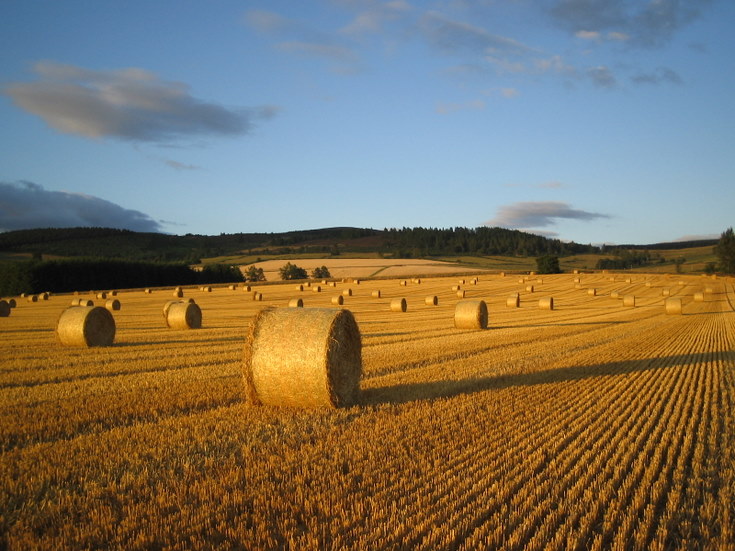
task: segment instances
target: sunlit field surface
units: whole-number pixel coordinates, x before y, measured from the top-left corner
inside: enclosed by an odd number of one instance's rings
[[[0,549],[292,549],[296,550],[459,549],[735,549],[735,292],[732,279],[688,276],[589,274],[521,277],[489,275],[461,284],[468,298],[486,300],[491,315],[486,331],[457,330],[453,323],[458,277],[368,281],[298,291],[293,283],[261,286],[262,303],[240,288],[183,289],[203,310],[203,328],[178,332],[166,328],[161,311],[172,290],[120,291],[115,344],[108,348],[67,348],[56,342],[55,322],[73,297],[60,295],[32,304],[21,298],[9,317],[0,319]],[[242,368],[244,339],[251,317],[263,306],[286,307],[290,298],[302,297],[306,307],[335,308],[330,299],[350,287],[343,306],[355,313],[364,341],[360,404],[346,409],[289,409],[245,404]],[[665,314],[663,289],[682,299],[683,315]],[[389,304],[395,297],[407,298],[407,312],[391,312]],[[554,297],[554,311],[538,309],[539,298]],[[506,308],[506,298],[519,291],[520,308]],[[636,307],[623,307],[623,295],[635,295]],[[436,294],[439,306],[426,306],[424,298]]]

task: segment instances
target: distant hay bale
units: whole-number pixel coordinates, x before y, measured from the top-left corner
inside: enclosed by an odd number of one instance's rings
[[[623,298],[623,306],[628,307],[635,307],[636,303],[636,297],[633,295],[625,295]]]
[[[414,280],[413,278],[413,283],[417,284],[421,284],[421,279],[419,278],[415,278]]]
[[[680,286],[684,286],[685,284],[686,283],[682,280],[680,280],[679,282],[678,280],[678,285]]]
[[[304,289],[304,288],[303,284],[300,284],[295,287],[295,289],[298,291],[303,291]]]
[[[530,276],[534,276],[536,275],[536,271],[530,271],[529,274]]]
[[[467,300],[458,302],[455,308],[454,322],[455,328],[462,329],[487,329],[488,321],[488,310],[485,301],[481,300]]]
[[[177,298],[182,298],[184,295],[183,290],[180,288],[174,289],[173,296]]]
[[[597,289],[595,288],[590,288],[587,290],[587,294],[591,296],[596,296],[597,292]]]
[[[150,288],[147,288],[143,291],[147,294],[151,294],[152,292]]]
[[[713,288],[711,286],[707,286],[706,288],[705,286],[704,292],[707,294],[712,294],[713,292]]]
[[[518,281],[519,284],[524,284],[526,280],[523,278],[519,278]]]
[[[202,313],[200,307],[196,304],[191,302],[175,301],[167,309],[166,322],[167,326],[172,329],[196,329],[201,328],[202,322]]]
[[[578,269],[574,269],[573,272],[574,275],[579,274],[579,270]]]
[[[650,287],[652,286],[652,282],[648,281],[646,281],[645,284],[646,287]]]
[[[94,306],[94,302],[92,300],[81,298],[76,298],[71,301],[71,306],[79,306],[90,307]]]
[[[360,280],[359,279],[355,279],[354,282],[355,285],[359,285],[360,284]]]
[[[44,301],[48,300],[50,295],[48,292],[44,292],[39,295],[39,299]]]
[[[312,287],[312,291],[316,293],[322,292],[321,291],[321,287],[319,285],[315,285],[317,286]]]
[[[704,293],[702,292],[695,292],[694,295],[694,301],[699,302],[703,302],[704,300]]]
[[[518,294],[514,294],[516,295],[511,296],[506,299],[506,307],[517,308],[520,306],[520,298]]]
[[[465,294],[466,294],[465,290],[460,290],[456,292],[457,297],[460,298],[465,298]]]
[[[626,278],[625,281],[625,283],[629,284],[632,283],[632,279],[630,278]]]
[[[252,290],[250,285],[246,285],[243,287],[243,291],[246,292],[251,292],[251,290]]]
[[[321,282],[322,285],[327,285],[327,280],[325,279],[324,278]]]
[[[610,298],[616,299],[620,298],[620,296],[619,291],[612,291],[610,295],[612,297]]]
[[[246,398],[251,404],[299,407],[344,407],[354,405],[359,397],[359,384],[362,371],[361,344],[360,332],[351,311],[342,309],[338,310],[322,308],[288,309],[266,308],[257,314],[251,324],[245,347],[243,366]]]
[[[27,298],[29,295],[26,293],[21,293],[20,296],[22,298]]]
[[[117,299],[108,299],[105,304],[105,308],[110,311],[119,311],[121,308],[121,304],[119,300]]]
[[[204,286],[203,289],[204,292],[211,293],[212,291],[212,287],[210,286]]]
[[[526,291],[532,293],[534,292],[534,287],[533,285],[529,285],[527,286],[526,287]]]
[[[331,303],[335,305],[341,305],[344,303],[344,299],[342,295],[338,295],[331,298]]]
[[[300,298],[294,298],[289,301],[288,307],[293,308],[303,308],[304,304],[302,299]]]
[[[545,297],[540,299],[538,304],[539,308],[539,309],[548,310],[553,310],[554,308],[554,301],[553,297]]]
[[[347,288],[342,291],[342,295],[345,296],[352,296],[352,290],[351,288]]]
[[[455,285],[451,287],[451,290],[456,292],[457,291],[461,290],[461,286],[459,285]]]
[[[396,298],[391,300],[390,307],[391,311],[396,312],[406,312],[407,308],[407,303],[405,298]]]
[[[466,279],[459,279],[458,282],[460,285],[464,285],[466,283],[465,280]]]
[[[10,308],[16,308],[17,304],[15,299],[13,298],[11,298],[7,300],[8,303]]]
[[[262,293],[258,292],[254,292],[253,295],[253,300],[256,301],[261,301],[263,300],[263,296]]]
[[[425,297],[425,305],[433,306],[437,306],[438,304],[438,297],[434,295],[429,296]]]
[[[103,300],[107,299],[107,293],[105,292],[99,292],[96,294],[96,298],[99,299]]]
[[[666,288],[663,288],[661,292],[662,296],[668,297],[669,295],[670,297],[670,289]]]
[[[374,290],[373,292],[372,290],[371,296],[374,298],[381,298],[381,291],[379,290]]]
[[[65,310],[58,319],[56,333],[61,343],[68,346],[84,346],[88,347],[109,346],[113,343],[116,330],[114,318],[109,311],[101,307],[89,307],[71,306]]]
[[[401,280],[400,283],[401,286],[407,286],[407,281],[405,280]]]
[[[332,287],[336,287],[337,285],[338,284],[334,281],[332,281],[327,284]]]
[[[237,290],[237,285],[233,284],[231,285],[229,285],[229,289],[232,290]]]
[[[119,293],[115,290],[111,290],[113,291],[110,291],[109,295],[113,297],[117,296],[118,294]]]
[[[38,302],[38,296],[36,295],[31,295],[27,297],[27,301],[33,303]]]
[[[11,309],[9,302],[4,300],[0,300],[0,317],[7,317],[10,315]]]
[[[666,314],[682,314],[682,302],[680,298],[676,297],[670,297],[665,300],[665,310]]]
[[[501,272],[499,273],[500,277],[504,277],[506,276],[505,272]]]
[[[581,283],[581,278],[577,277],[575,278],[574,278],[573,282],[578,284]]]

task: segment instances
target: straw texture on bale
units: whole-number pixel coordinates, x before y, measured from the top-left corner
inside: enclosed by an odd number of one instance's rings
[[[553,297],[544,297],[546,298],[541,298],[539,301],[539,308],[542,309],[549,310],[553,310],[554,308],[554,301]]]
[[[425,299],[425,304],[431,306],[437,306],[438,304],[438,297],[434,295],[432,296],[427,296]]]
[[[670,289],[666,288],[663,288],[661,292],[662,296],[670,296]]]
[[[342,295],[345,296],[352,296],[352,289],[348,288],[342,291]]]
[[[506,299],[506,307],[517,308],[520,306],[520,298],[517,294],[512,296],[511,296]]]
[[[488,310],[485,301],[481,300],[469,300],[458,302],[455,308],[454,322],[455,328],[462,329],[486,329],[488,324]]]
[[[381,291],[379,290],[374,290],[376,291],[372,291],[371,296],[374,298],[381,298]]]
[[[391,311],[398,312],[406,312],[407,308],[407,303],[405,298],[396,298],[391,301],[390,305]]]
[[[341,305],[344,303],[344,299],[342,295],[338,295],[333,297],[332,296],[331,302],[332,304],[337,305]]]
[[[119,311],[121,308],[121,304],[119,300],[117,299],[108,299],[105,304],[105,308],[110,311]]]
[[[302,299],[300,298],[294,298],[289,301],[289,307],[294,308],[303,308],[304,304]]]
[[[695,292],[694,295],[694,301],[699,302],[703,302],[704,300],[704,293],[700,292]]]
[[[83,346],[92,347],[113,345],[116,329],[114,318],[109,311],[101,307],[87,307],[71,306],[62,313],[57,323],[56,333],[61,343],[68,346]]]
[[[623,306],[628,307],[635,307],[636,303],[636,297],[633,295],[625,295],[623,298]]]
[[[460,290],[456,292],[457,297],[460,298],[465,298],[465,292],[464,290]]]
[[[258,313],[252,321],[246,343],[244,357],[244,377],[246,398],[250,403],[294,407],[343,407],[352,405],[357,402],[359,395],[359,384],[362,371],[361,344],[360,332],[351,311],[316,308],[298,309],[277,309],[267,308]]]
[[[197,304],[189,302],[176,301],[169,305],[166,317],[166,323],[169,328],[176,329],[196,329],[201,328],[202,322],[202,313],[200,308]]]
[[[0,300],[0,317],[6,317],[10,316],[11,308],[8,302],[4,300]]]
[[[682,302],[680,298],[676,297],[670,297],[665,300],[665,308],[666,314],[682,314]]]

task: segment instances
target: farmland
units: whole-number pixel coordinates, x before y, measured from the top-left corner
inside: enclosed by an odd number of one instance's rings
[[[72,297],[59,295],[33,304],[20,299],[10,316],[0,322],[0,549],[458,549],[735,549],[735,290],[733,279],[637,274],[599,274],[529,276],[486,274],[474,285],[455,276],[373,280],[296,290],[294,283],[257,286],[263,301],[253,301],[251,292],[215,287],[211,293],[184,288],[203,310],[202,329],[177,332],[166,328],[161,311],[172,290],[121,291],[114,347],[86,349],[60,346],[54,335],[55,322]],[[330,298],[352,288],[343,305],[354,313],[362,334],[363,374],[359,404],[342,410],[256,407],[245,402],[242,369],[244,338],[253,315],[266,304],[284,308],[293,297],[302,298],[306,307],[334,308]],[[470,298],[487,301],[490,327],[484,331],[458,330],[453,325],[458,283]],[[682,299],[683,315],[665,315],[663,291]],[[391,312],[391,299],[406,297],[407,312]],[[539,310],[539,298],[554,297],[554,310]],[[520,293],[520,308],[506,308],[507,296]],[[622,306],[625,295],[637,297],[635,307]],[[425,305],[426,296],[438,296],[438,306]]]

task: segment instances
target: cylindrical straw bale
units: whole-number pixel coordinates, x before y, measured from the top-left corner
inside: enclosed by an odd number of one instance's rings
[[[553,297],[544,297],[539,300],[539,309],[549,310],[553,310],[554,308],[554,302]]]
[[[246,285],[243,287],[243,291],[246,292],[251,292],[251,290],[252,290],[250,285]]]
[[[50,294],[47,292],[43,292],[45,293],[41,293],[39,296],[40,299],[45,301],[49,299]]]
[[[347,288],[342,291],[342,295],[345,296],[352,296],[352,290],[351,288]]]
[[[458,291],[462,288],[458,285],[456,285],[451,287],[451,290],[456,292],[457,291]]]
[[[101,307],[87,307],[71,306],[62,313],[57,323],[56,333],[61,343],[68,346],[83,346],[92,347],[113,345],[116,329],[114,318],[109,311]]]
[[[438,304],[438,297],[434,295],[430,296],[425,297],[425,304],[428,305],[433,306],[437,306]]]
[[[573,282],[578,284],[581,283],[581,278],[577,277],[575,277],[573,281]]]
[[[20,296],[22,298],[27,298],[29,295],[26,293],[21,293]]]
[[[254,292],[253,295],[253,300],[256,301],[262,301],[263,299],[263,297],[262,293],[256,292]]]
[[[713,292],[713,288],[711,286],[707,286],[706,288],[705,286],[704,292],[708,294],[712,294]]]
[[[652,282],[650,281],[646,281],[645,284],[646,287],[650,287],[652,286]]]
[[[704,300],[704,293],[702,292],[695,292],[694,295],[694,301],[699,302],[703,302]]]
[[[534,287],[533,285],[530,285],[526,286],[526,291],[529,292],[533,293],[534,291]]]
[[[415,278],[414,280],[413,278],[413,283],[417,284],[421,284],[421,279],[419,278]]]
[[[573,274],[579,274],[579,270],[578,269],[574,269],[573,272]]]
[[[623,306],[628,307],[635,307],[636,303],[636,297],[633,295],[625,295],[623,298]]]
[[[591,296],[596,296],[597,292],[597,289],[595,288],[590,288],[587,290],[587,294]]]
[[[204,292],[211,293],[212,291],[212,287],[210,286],[204,286],[203,289]]]
[[[372,290],[371,296],[374,298],[381,298],[381,291],[379,290],[374,290],[373,292]]]
[[[229,284],[229,289],[232,290],[237,290],[237,285],[233,284],[231,284],[230,286]]]
[[[455,308],[455,313],[454,320],[455,328],[462,329],[486,329],[488,324],[488,311],[486,303],[482,300],[467,300],[458,302]]]
[[[474,278],[470,280],[470,283],[473,285],[477,285],[478,283],[478,278]]]
[[[505,277],[506,273],[505,275],[505,272],[500,272],[500,277]]]
[[[77,298],[72,300],[71,305],[74,306],[81,306],[90,307],[94,306],[94,302],[92,300],[81,298]]]
[[[319,285],[315,285],[317,286],[312,287],[312,291],[316,293],[322,292],[321,291],[321,287]]]
[[[183,291],[181,288],[177,288],[173,293],[173,296],[177,298],[182,298],[184,295]]]
[[[289,307],[292,308],[303,308],[304,304],[302,299],[300,298],[294,298],[289,301]]]
[[[620,296],[619,291],[612,291],[610,295],[612,299],[618,299]]]
[[[519,278],[518,281],[519,284],[524,284],[526,280],[523,278]]]
[[[105,308],[110,311],[119,311],[121,308],[121,304],[119,300],[117,299],[108,299],[105,304]]]
[[[117,296],[118,292],[115,290],[111,290],[109,294],[113,297]]]
[[[583,288],[582,284],[577,283],[577,284],[574,285],[574,288],[577,289],[581,289]]]
[[[355,279],[354,282],[355,285],[359,285],[360,284],[360,280],[359,279]]]
[[[661,292],[662,296],[666,296],[666,297],[670,296],[670,289],[666,288],[663,288]]]
[[[295,289],[298,291],[303,291],[304,289],[304,288],[303,284],[300,284],[295,287]]]
[[[17,304],[15,299],[13,298],[11,298],[7,300],[8,303],[10,308],[16,308]]]
[[[6,317],[10,316],[11,308],[8,302],[4,300],[0,300],[0,317]]]
[[[150,288],[146,288],[144,292],[147,294],[151,294],[152,292]]]
[[[167,312],[166,321],[168,327],[174,329],[196,329],[201,328],[202,322],[202,313],[200,307],[195,303],[179,301],[174,301],[169,307]]]
[[[331,303],[335,305],[341,305],[344,303],[344,299],[342,295],[338,295],[331,298]]]
[[[405,298],[396,298],[391,301],[390,305],[391,311],[398,312],[406,312],[407,308],[407,303]]]
[[[460,285],[464,285],[466,283],[465,280],[466,279],[459,279],[458,282]]]
[[[465,290],[458,290],[456,293],[457,297],[460,298],[465,298]]]
[[[169,310],[172,304],[173,304],[181,301],[177,301],[171,300],[173,301],[168,301],[164,304],[163,309],[163,315],[164,319],[167,319]]]
[[[625,281],[625,283],[629,283],[628,284],[632,283],[632,279],[630,278],[626,278]]]
[[[99,292],[96,294],[96,298],[103,300],[107,299],[107,293],[103,291],[104,292]]]
[[[401,286],[407,286],[407,281],[405,280],[401,280],[400,283]]]
[[[28,302],[34,302],[32,303],[38,302],[38,296],[36,295],[31,295],[27,297]]]
[[[531,276],[535,276],[536,274],[536,272],[534,271],[530,271],[529,274]]]
[[[332,281],[327,284],[332,287],[336,287],[337,285],[338,284],[334,281]]]
[[[294,309],[275,309],[267,308],[258,313],[251,324],[244,355],[244,378],[246,395],[249,403],[298,407],[343,407],[352,405],[357,402],[359,395],[359,385],[362,369],[360,331],[350,311],[318,308]]]
[[[665,308],[666,314],[682,314],[682,303],[681,298],[675,297],[670,297],[665,300]]]
[[[520,306],[520,298],[518,294],[514,294],[516,295],[511,296],[506,299],[506,307],[517,308]]]

